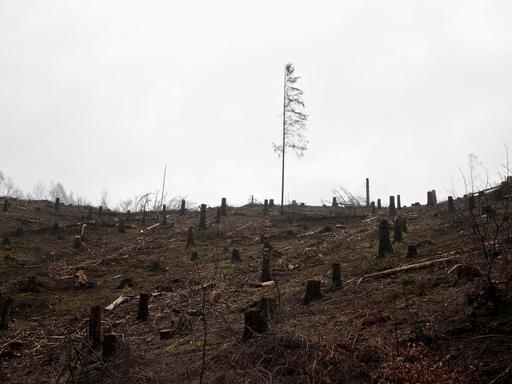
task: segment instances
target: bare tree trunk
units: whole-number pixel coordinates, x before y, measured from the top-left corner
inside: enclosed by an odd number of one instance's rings
[[[287,72],[285,68],[284,82],[283,95],[283,121],[282,144],[282,174],[281,197],[281,206],[280,211],[281,215],[284,214],[284,186],[285,164],[285,158],[286,136],[286,92]]]

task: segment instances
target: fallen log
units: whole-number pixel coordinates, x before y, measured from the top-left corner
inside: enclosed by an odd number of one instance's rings
[[[380,277],[390,275],[401,272],[406,271],[424,268],[426,268],[436,264],[443,263],[460,257],[460,255],[455,255],[457,256],[452,256],[433,260],[412,264],[407,265],[382,271],[377,272],[366,275],[359,278],[356,285],[359,285],[363,280],[374,277]]]
[[[155,228],[161,225],[159,224],[161,223],[157,223],[151,226],[146,228],[147,231]]]
[[[105,310],[111,311],[113,310],[120,305],[131,300],[133,298],[122,294],[121,296],[120,296],[105,308]]]

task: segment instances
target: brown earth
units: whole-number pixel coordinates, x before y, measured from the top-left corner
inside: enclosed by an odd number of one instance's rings
[[[261,206],[230,208],[219,224],[215,223],[216,208],[208,209],[208,230],[197,230],[199,212],[188,212],[184,218],[171,211],[167,224],[141,231],[141,214],[132,214],[126,222],[126,233],[119,233],[117,225],[124,215],[108,211],[88,223],[80,248],[73,249],[73,241],[85,221],[86,210],[65,205],[55,214],[52,202],[11,200],[9,212],[0,213],[0,235],[11,242],[0,246],[0,292],[16,298],[8,330],[0,331],[0,381],[7,383],[200,383],[313,383],[436,382],[443,383],[488,382],[503,383],[512,380],[509,371],[512,363],[512,310],[507,305],[498,313],[480,313],[467,300],[468,293],[478,290],[480,279],[449,270],[476,251],[463,224],[452,220],[444,203],[431,208],[422,206],[401,209],[398,214],[407,218],[409,231],[388,256],[377,259],[379,218],[388,218],[385,208],[373,215],[365,208],[352,212],[337,207],[288,207],[284,217],[273,207],[265,217]],[[131,299],[112,310],[103,310],[103,334],[114,333],[119,341],[114,356],[102,359],[101,348],[92,349],[88,334],[88,319],[92,305],[107,306],[122,294]],[[244,312],[256,306],[262,296],[275,299],[277,316],[270,323],[267,333],[242,341]],[[274,286],[259,287],[263,246],[259,240],[262,233],[269,238]],[[360,280],[362,276],[394,267],[454,256],[451,260],[425,268]],[[302,304],[307,279],[322,280],[322,298],[307,305]],[[151,293],[148,320],[137,320],[138,293]],[[330,263],[341,263],[343,286],[338,290],[331,286]],[[187,228],[195,227],[195,248],[185,249]],[[406,259],[408,244],[417,245],[418,256]],[[240,249],[241,262],[230,262],[233,248]],[[159,331],[169,329],[171,338],[160,340]],[[147,227],[159,221],[155,212],[148,218]],[[501,257],[508,259],[511,248],[505,248]],[[56,222],[61,226],[58,235],[52,232]],[[199,259],[190,260],[195,250]],[[76,274],[81,271],[82,287]]]

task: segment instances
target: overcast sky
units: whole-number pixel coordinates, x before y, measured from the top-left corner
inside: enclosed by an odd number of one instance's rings
[[[12,177],[23,190],[30,191],[37,182],[61,181],[65,188],[98,203],[102,189],[107,189],[113,201],[160,188],[164,164],[168,167],[167,182],[168,195],[186,195],[197,203],[217,204],[224,195],[232,205],[245,203],[249,196],[280,199],[280,159],[272,152],[272,143],[280,140],[284,64],[294,62],[305,97],[310,147],[301,160],[290,154],[286,174],[286,197],[313,204],[332,197],[331,190],[338,185],[363,196],[365,178],[370,177],[372,199],[401,193],[403,204],[426,200],[426,190],[433,189],[444,199],[454,180],[458,194],[464,193],[458,167],[466,167],[468,153],[475,153],[495,178],[497,166],[505,161],[504,143],[512,144],[512,2],[508,0],[372,1],[240,1],[144,1],[0,0],[0,170]]]

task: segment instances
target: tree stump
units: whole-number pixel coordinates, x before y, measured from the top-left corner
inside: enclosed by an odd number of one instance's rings
[[[98,208],[98,219],[102,217],[103,208],[104,207],[100,206]]]
[[[217,209],[215,222],[218,224],[221,222],[221,209],[219,206]]]
[[[201,230],[205,230],[207,229],[206,212],[206,204],[201,204],[200,208],[200,212],[199,229]]]
[[[261,314],[268,320],[272,320],[275,316],[276,308],[277,307],[274,299],[265,297],[262,297],[259,302],[258,305],[258,309]]]
[[[273,280],[271,271],[270,262],[270,252],[264,250],[262,260],[262,271],[260,281],[263,282],[271,281]]]
[[[93,220],[93,211],[92,207],[88,207],[88,210],[87,217],[86,217],[89,222]]]
[[[195,261],[199,260],[199,256],[197,251],[193,251],[191,255],[190,261],[191,259],[191,261]]]
[[[227,204],[226,199],[224,196],[221,201],[220,214],[222,216],[227,216]]]
[[[371,204],[371,210],[372,214],[375,214],[376,213],[376,209],[375,202],[372,201]]]
[[[12,245],[10,240],[9,237],[5,236],[3,236],[2,241],[0,244],[1,245],[7,247],[11,247]]]
[[[393,250],[391,243],[389,231],[389,226],[387,220],[381,220],[379,224],[379,244],[378,257],[383,257],[386,253],[390,253],[394,251]]]
[[[266,215],[268,214],[268,201],[266,198],[264,201],[263,214]]]
[[[160,336],[160,340],[169,339],[171,338],[172,334],[172,330],[170,329],[162,329],[164,330],[160,330],[159,334]]]
[[[58,196],[55,200],[54,207],[55,212],[58,212],[60,208],[60,199]]]
[[[394,234],[393,238],[394,242],[400,242],[403,240],[402,225],[401,220],[398,216],[394,221]]]
[[[403,234],[404,233],[408,233],[408,229],[407,220],[405,217],[400,217],[400,221],[402,229]]]
[[[336,207],[338,206],[337,202],[337,198],[334,196],[332,199],[332,207]]]
[[[184,216],[186,211],[186,202],[183,198],[181,201],[181,205],[179,213],[180,216]]]
[[[468,198],[468,206],[469,210],[474,210],[476,207],[475,196],[472,194],[470,194]]]
[[[11,317],[11,310],[14,303],[14,298],[10,296],[0,296],[0,330],[7,330],[8,328]]]
[[[102,309],[100,305],[95,305],[91,307],[89,322],[89,333],[88,331],[89,338],[92,342],[92,347],[94,348],[98,347],[101,343],[101,329]]]
[[[431,191],[432,197],[432,201],[433,205],[437,205],[437,200],[436,191],[434,190]]]
[[[418,254],[417,247],[416,245],[408,245],[407,252],[407,258],[417,257]]]
[[[339,263],[332,263],[331,268],[332,266],[332,282],[334,287],[338,288],[342,286],[341,273],[341,267]]]
[[[163,204],[162,211],[162,225],[167,225],[167,215],[166,204]]]
[[[239,249],[235,248],[232,250],[231,261],[232,262],[240,262],[241,260]]]
[[[366,178],[366,207],[369,207],[370,205],[370,191],[369,182],[369,178]]]
[[[106,358],[112,356],[116,352],[117,342],[117,335],[113,334],[105,334],[103,340],[103,349],[102,354],[103,358]]]
[[[145,228],[147,223],[147,214],[145,208],[143,209],[142,218],[142,227]]]
[[[395,198],[394,196],[390,196],[389,199],[389,215],[392,216],[396,216]]]
[[[3,208],[3,212],[8,212],[9,207],[9,203],[6,197],[4,200]]]
[[[321,281],[319,280],[308,280],[306,284],[306,289],[305,296],[303,300],[303,304],[307,305],[308,304],[315,300],[317,300],[321,298]]]
[[[275,206],[274,199],[269,199],[269,208],[271,208]]]
[[[244,313],[244,329],[242,337],[243,342],[252,338],[256,334],[262,334],[266,332],[268,328],[267,318],[258,310],[253,309],[248,311]]]
[[[122,218],[119,221],[119,223],[118,227],[119,233],[125,233],[125,220],[126,219]]]
[[[402,208],[401,203],[401,196],[399,195],[397,195],[396,207],[397,209],[401,209]]]
[[[147,320],[149,313],[149,312],[148,308],[150,295],[147,293],[140,293],[139,298],[138,312],[137,316],[137,320],[141,320],[143,321]]]
[[[448,213],[453,213],[455,211],[454,200],[452,196],[448,196]]]
[[[379,199],[381,198],[377,199],[377,209],[382,209],[381,199]]]
[[[80,249],[82,241],[80,236],[78,235],[77,234],[74,238],[73,243],[73,248],[76,249]]]
[[[188,248],[192,246],[195,246],[195,244],[193,236],[193,227],[189,227],[187,233],[187,237],[186,248]]]

